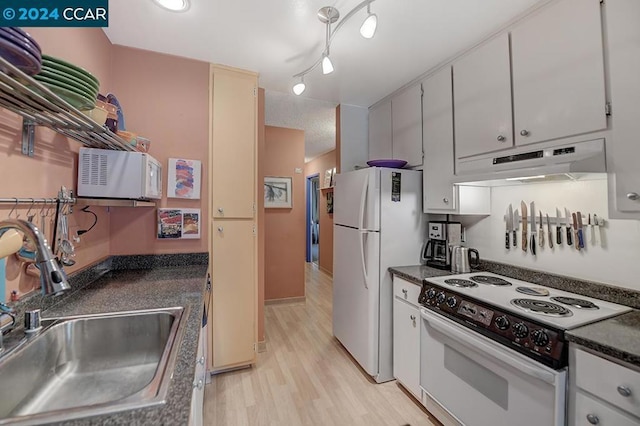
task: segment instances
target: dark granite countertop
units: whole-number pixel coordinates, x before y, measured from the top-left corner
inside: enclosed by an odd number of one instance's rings
[[[208,258],[206,252],[192,255],[126,256],[113,257],[70,278],[72,292],[53,304],[44,302],[42,318],[51,317],[173,307],[181,306],[188,309],[187,321],[169,386],[165,404],[104,415],[83,418],[55,423],[62,425],[130,425],[155,424],[187,425],[189,421],[193,377],[195,372],[197,345],[202,323],[203,305]],[[31,308],[35,302],[31,301],[27,307]]]
[[[417,285],[421,285],[424,278],[449,275],[453,274],[451,271],[438,269],[423,265],[417,265],[413,266],[390,267],[389,271],[393,274]]]
[[[583,346],[608,356],[627,362],[636,366],[640,367],[640,311],[635,310],[622,315],[565,332],[565,335],[569,341]]]

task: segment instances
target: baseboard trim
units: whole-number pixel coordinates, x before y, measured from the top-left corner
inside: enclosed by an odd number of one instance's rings
[[[257,351],[258,353],[262,353],[267,351],[267,345],[266,341],[259,341],[257,345]]]
[[[323,272],[331,277],[333,276],[332,272],[328,270],[325,268],[318,266],[319,270]]]
[[[294,297],[277,299],[273,299],[265,300],[265,305],[277,305],[284,304],[305,303],[306,301],[306,296],[302,296],[300,297]]]

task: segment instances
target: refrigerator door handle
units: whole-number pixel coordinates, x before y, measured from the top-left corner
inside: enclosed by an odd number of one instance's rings
[[[364,285],[367,290],[368,288],[368,274],[365,259],[364,249],[365,243],[365,239],[367,235],[367,232],[362,232],[361,230],[360,235],[360,249],[361,259],[362,269],[364,277]]]
[[[366,214],[365,209],[366,197],[367,197],[369,182],[369,176],[367,176],[364,180],[363,186],[361,194],[359,214],[359,229],[364,229],[365,215]]]

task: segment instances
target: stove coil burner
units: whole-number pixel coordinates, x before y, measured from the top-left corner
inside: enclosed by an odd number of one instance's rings
[[[477,287],[477,284],[471,281],[464,279],[447,279],[443,282],[450,285],[456,287],[466,288]]]
[[[528,312],[558,317],[568,316],[572,316],[573,314],[570,310],[558,304],[540,300],[532,299],[514,299],[509,302],[515,306]]]
[[[569,305],[576,308],[583,309],[587,309],[596,310],[600,307],[590,301],[582,299],[570,297],[551,297],[551,300],[562,304]]]
[[[510,282],[498,277],[481,275],[470,276],[470,279],[478,283],[490,285],[495,286],[509,286],[513,285]]]

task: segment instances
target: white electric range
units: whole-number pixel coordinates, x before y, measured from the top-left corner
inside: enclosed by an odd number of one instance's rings
[[[508,425],[531,426],[540,424],[560,426],[566,424],[566,407],[567,343],[564,336],[564,331],[631,311],[629,307],[486,272],[468,273],[424,279],[419,300],[421,306],[421,383],[424,404],[434,413],[444,413],[440,420],[445,424],[458,424],[478,426]]]

